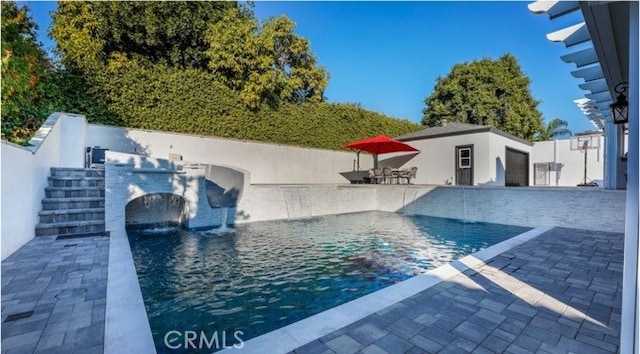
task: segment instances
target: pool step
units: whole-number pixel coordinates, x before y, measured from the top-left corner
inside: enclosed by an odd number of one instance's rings
[[[51,168],[51,175],[48,179],[50,185],[45,188],[45,197],[42,201],[43,210],[39,212],[40,223],[35,228],[35,236],[58,236],[71,237],[91,235],[105,235],[105,209],[104,170],[100,170],[76,168]]]

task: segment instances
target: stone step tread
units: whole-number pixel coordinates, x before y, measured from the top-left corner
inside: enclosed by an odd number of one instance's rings
[[[58,240],[79,238],[86,237],[93,237],[97,236],[106,237],[110,237],[110,232],[108,231],[99,231],[97,232],[73,233],[61,235],[58,235],[56,239]]]
[[[105,197],[63,197],[59,198],[45,198],[41,201],[49,203],[58,202],[80,202],[101,201],[105,201]]]
[[[36,229],[53,228],[66,227],[89,226],[94,225],[98,226],[105,225],[105,220],[84,220],[82,221],[69,221],[65,222],[47,223],[40,223],[36,225]]]
[[[80,209],[67,209],[47,210],[43,210],[38,213],[39,216],[56,215],[71,214],[92,213],[96,213],[105,212],[105,208],[84,208]]]
[[[105,170],[99,170],[88,168],[76,168],[58,167],[51,167],[51,170],[54,171],[96,171],[100,172]]]
[[[64,191],[85,190],[89,190],[104,189],[104,187],[100,186],[81,186],[61,187],[50,186],[45,188],[46,191]]]
[[[48,179],[51,180],[83,180],[98,181],[103,180],[106,178],[103,176],[95,176],[91,177],[83,176],[49,176]]]

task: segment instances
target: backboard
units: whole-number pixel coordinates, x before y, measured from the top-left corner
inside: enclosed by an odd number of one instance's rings
[[[582,135],[580,136],[572,136],[570,140],[570,150],[578,150],[583,151],[589,149],[600,149],[600,135]]]

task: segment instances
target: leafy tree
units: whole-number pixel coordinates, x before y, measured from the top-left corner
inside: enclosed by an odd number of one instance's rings
[[[328,75],[324,68],[316,66],[316,60],[310,49],[309,41],[296,35],[294,31],[295,23],[284,16],[269,19],[260,26],[257,20],[249,10],[230,9],[225,14],[222,20],[212,25],[207,35],[210,45],[207,55],[210,59],[209,67],[216,78],[229,87],[239,92],[242,99],[248,106],[255,109],[264,101],[275,107],[281,101],[293,103],[322,101],[324,90],[328,83]]]
[[[1,19],[1,66],[2,78],[1,82],[2,98],[1,116],[2,120],[2,138],[21,144],[27,143],[33,132],[38,129],[44,119],[51,111],[57,91],[52,79],[53,73],[50,62],[45,58],[45,54],[36,38],[37,25],[33,21],[26,6],[18,8],[14,2],[3,1]]]
[[[204,36],[208,25],[219,20],[224,9],[237,7],[237,3],[229,1],[138,1],[116,2],[104,2],[59,2],[57,11],[54,13],[51,34],[57,41],[59,53],[65,65],[85,69],[90,68],[99,69],[113,54],[120,53],[132,58],[184,68],[195,68],[206,69],[208,61],[204,53],[209,48]]]
[[[524,139],[532,140],[542,127],[542,116],[537,107],[540,102],[533,98],[529,87],[530,81],[528,77],[523,74],[515,57],[507,54],[494,61],[487,58],[469,63],[455,64],[448,75],[444,77],[438,77],[432,94],[425,99],[426,106],[423,112],[422,124],[429,126],[439,125],[444,120],[492,126]]]
[[[541,128],[541,130],[536,136],[536,141],[545,141],[554,139],[562,137],[571,136],[572,134],[571,130],[568,129],[568,125],[567,121],[555,118]]]

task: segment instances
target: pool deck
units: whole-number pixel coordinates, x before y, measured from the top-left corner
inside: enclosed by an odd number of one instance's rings
[[[421,281],[420,277],[377,292],[391,300],[393,293],[401,298],[351,323],[347,323],[307,341],[301,335],[282,352],[307,353],[377,353],[430,352],[447,353],[539,352],[558,353],[581,352],[618,352],[619,342],[623,248],[623,234],[563,228],[554,228],[503,252],[486,259],[477,254],[452,263],[458,274],[439,279],[427,287],[404,296],[401,289]],[[53,237],[37,237],[2,262],[2,353],[44,352],[49,353],[101,353],[104,347],[105,315],[109,238],[98,237],[58,240]],[[8,315],[34,311],[28,318],[7,321]],[[247,341],[243,350],[229,349],[229,351],[251,352],[256,339]],[[272,343],[271,349],[278,351],[279,343]]]
[[[73,238],[56,240],[56,236],[40,236],[30,241],[1,263],[2,340],[1,345],[2,353],[103,353],[104,340],[106,295],[109,237],[95,237]],[[23,314],[28,317],[15,320],[7,319],[10,315]]]

